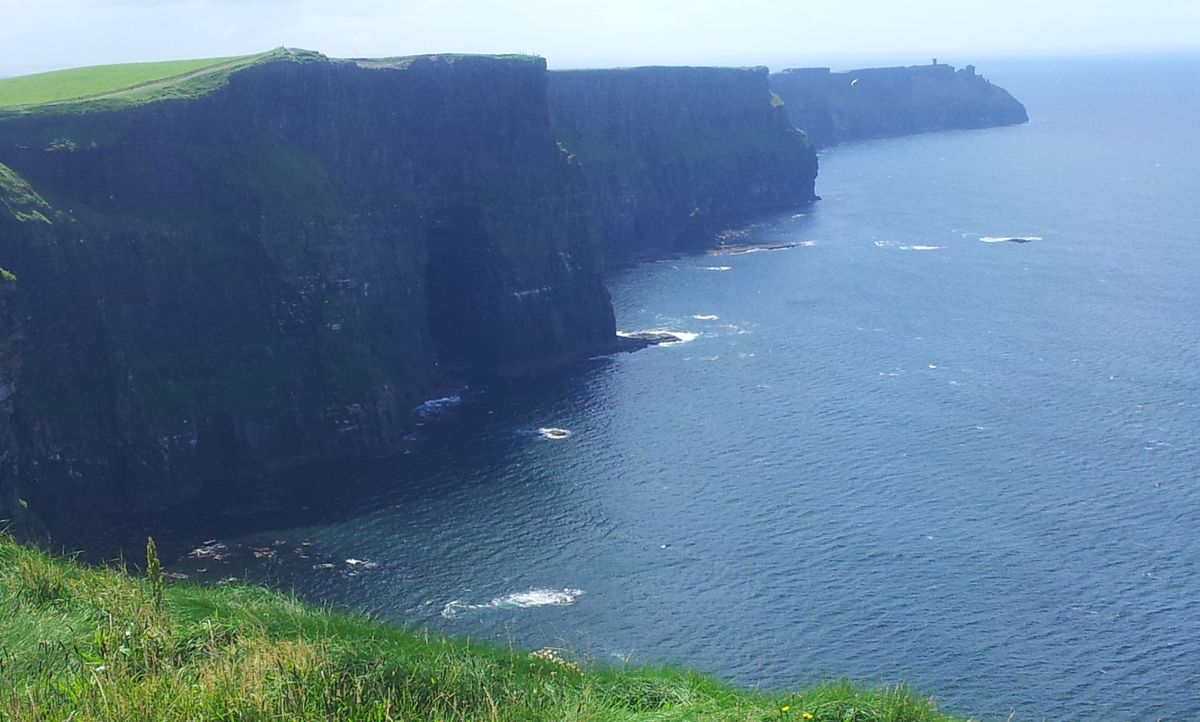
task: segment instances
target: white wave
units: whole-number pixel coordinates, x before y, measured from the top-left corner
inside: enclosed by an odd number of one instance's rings
[[[716,315],[706,314],[698,314],[691,317],[696,320],[709,321],[717,320],[720,318]]]
[[[875,246],[881,248],[887,247],[895,245],[892,241],[882,240],[877,240],[873,242]]]
[[[414,410],[416,414],[424,416],[444,411],[455,405],[461,404],[463,400],[461,395],[454,394],[447,396],[428,400],[418,406]]]
[[[560,440],[565,439],[571,436],[572,432],[566,429],[551,427],[543,427],[538,429],[538,433],[544,438],[554,440]]]
[[[687,332],[683,331],[664,331],[675,337],[679,340],[665,342],[659,345],[664,347],[681,345],[693,341],[700,336],[700,333]]]
[[[706,266],[704,267],[700,267],[700,270],[721,272],[733,270],[731,266]]]
[[[942,247],[937,246],[927,245],[912,245],[914,246],[901,247],[905,250],[924,251],[938,250]]]
[[[987,236],[980,237],[979,240],[986,243],[1002,243],[1007,242],[1024,243],[1034,241],[1042,241],[1043,237],[1028,235],[1030,236],[1003,236],[999,237]]]
[[[548,606],[568,606],[574,604],[579,597],[585,594],[584,590],[570,588],[558,589],[547,589],[543,588],[514,593],[495,598],[485,604],[470,604],[455,599],[444,606],[441,614],[444,618],[453,619],[462,611],[486,609],[521,609]]]
[[[487,606],[498,608],[528,608],[544,606],[568,606],[573,604],[584,592],[578,589],[566,588],[561,590],[545,589],[537,589],[511,594],[491,600]]]

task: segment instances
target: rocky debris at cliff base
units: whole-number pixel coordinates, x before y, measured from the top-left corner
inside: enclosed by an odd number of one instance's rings
[[[417,406],[413,411],[416,416],[424,417],[441,413],[461,404],[463,401],[462,391],[465,391],[465,387],[458,392],[442,397],[430,399]]]
[[[750,244],[723,245],[709,250],[707,254],[711,256],[740,255],[759,252],[778,251],[802,247],[810,247],[816,245],[816,241],[806,240],[805,241],[772,243]]]
[[[669,331],[657,329],[653,330],[633,331],[632,332],[618,331],[617,336],[621,347],[617,350],[628,351],[634,351],[651,346],[661,346],[666,347],[684,344],[694,340],[699,337],[699,333],[680,331]]]
[[[193,559],[210,559],[216,561],[224,561],[226,557],[227,546],[214,540],[209,540],[204,542],[198,547],[190,551],[187,556]]]
[[[1010,236],[996,237],[988,236],[980,237],[980,241],[987,243],[1017,243],[1022,244],[1034,241],[1041,241],[1043,237],[1032,236]]]
[[[634,331],[630,332],[618,331],[617,335],[619,351],[636,351],[650,346],[681,342],[678,336],[672,333],[663,331]]]

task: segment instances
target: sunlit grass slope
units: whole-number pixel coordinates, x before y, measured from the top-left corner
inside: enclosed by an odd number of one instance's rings
[[[739,691],[704,676],[679,670],[595,665],[551,649],[530,653],[433,636],[384,625],[362,617],[313,608],[288,597],[254,587],[166,584],[153,560],[145,577],[135,579],[120,571],[89,569],[21,547],[0,535],[0,719],[156,721],[209,720],[489,720],[506,722],[623,721],[713,721],[816,720],[820,722],[956,722],[928,701],[902,689],[865,690],[846,683],[829,684],[787,695]]]
[[[281,60],[302,60],[320,56],[315,53],[280,48],[264,53],[246,56],[99,66],[56,71],[0,80],[0,114],[44,112],[48,110],[85,110],[136,105],[159,100],[197,97],[223,85],[231,73],[259,63]]]
[[[33,105],[78,100],[155,82],[225,64],[237,58],[220,58],[97,66],[56,71],[0,80],[0,106]]]

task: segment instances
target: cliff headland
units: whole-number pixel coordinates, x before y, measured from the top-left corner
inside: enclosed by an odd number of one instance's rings
[[[1023,123],[1029,121],[1025,108],[1004,89],[987,81],[970,64],[961,70],[936,62],[931,65],[865,69],[834,73],[828,68],[803,68],[786,70],[770,75],[770,87],[783,101],[793,123],[804,130],[815,145],[822,148],[846,142],[953,129],[971,129]]]

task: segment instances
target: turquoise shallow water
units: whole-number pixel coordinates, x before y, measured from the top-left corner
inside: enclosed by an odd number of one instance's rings
[[[840,147],[822,156],[819,204],[805,214],[768,219],[750,231],[757,242],[813,241],[791,250],[689,258],[642,265],[610,279],[621,327],[662,328],[699,334],[688,343],[593,361],[567,375],[524,385],[465,390],[459,402],[431,408],[414,452],[369,468],[333,473],[292,512],[271,510],[248,535],[240,522],[214,521],[210,535],[229,546],[227,560],[185,559],[176,566],[201,579],[233,574],[273,580],[313,598],[364,607],[414,625],[533,646],[566,646],[593,657],[672,662],[702,668],[747,686],[782,687],[832,676],[875,682],[908,681],[955,712],[998,718],[1111,720],[1200,718],[1200,126],[1200,58],[980,63],[981,70],[1026,102],[1034,122],[1022,127],[928,135]],[[984,243],[981,236],[1037,235],[1029,244]],[[568,429],[566,440],[544,439],[543,427]]]

